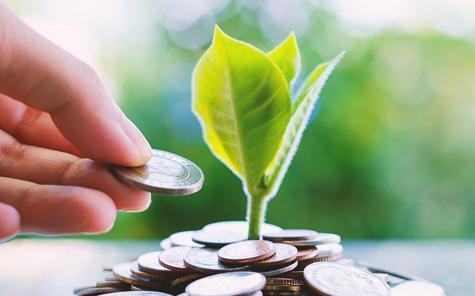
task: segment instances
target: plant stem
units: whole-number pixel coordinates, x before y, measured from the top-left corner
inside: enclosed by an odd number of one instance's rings
[[[262,196],[250,196],[248,204],[248,216],[249,226],[248,235],[248,239],[252,240],[261,239],[261,227],[264,222],[265,215],[267,204],[267,199]]]

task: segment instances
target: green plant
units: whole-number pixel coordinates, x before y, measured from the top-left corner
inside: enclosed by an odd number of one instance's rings
[[[343,52],[329,62],[318,65],[304,81],[295,98],[291,99],[291,89],[300,71],[301,63],[299,50],[294,33],[267,54],[248,44],[227,36],[220,28],[216,27],[212,44],[198,61],[193,73],[193,109],[201,124],[205,140],[213,153],[218,158],[242,180],[245,193],[248,198],[249,239],[260,239],[260,229],[263,222],[268,201],[277,193],[278,189],[294,155],[324,83],[342,57]]]

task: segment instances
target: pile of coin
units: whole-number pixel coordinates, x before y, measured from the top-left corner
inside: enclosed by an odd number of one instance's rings
[[[369,295],[373,296],[406,295],[425,295],[444,296],[444,290],[438,286],[423,280],[418,280],[375,268],[343,258],[343,249],[338,235],[301,229],[284,229],[267,223],[263,227],[263,240],[246,240],[247,226],[246,221],[227,221],[209,224],[200,230],[179,232],[162,241],[160,250],[144,254],[129,262],[118,264],[106,269],[105,279],[94,286],[76,289],[74,294],[82,296],[103,295],[149,295],[220,296],[248,295],[257,296],[296,296],[310,294],[343,296],[348,295]]]

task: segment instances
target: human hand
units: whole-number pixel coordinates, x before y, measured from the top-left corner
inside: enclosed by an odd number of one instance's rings
[[[129,166],[143,165],[151,156],[151,148],[137,128],[125,117],[96,73],[87,65],[53,44],[33,30],[0,4],[0,241],[13,236],[19,232],[32,232],[45,234],[88,233],[104,232],[112,228],[117,210],[138,211],[146,209],[150,202],[150,194],[130,188],[117,181],[103,163],[111,163]]]

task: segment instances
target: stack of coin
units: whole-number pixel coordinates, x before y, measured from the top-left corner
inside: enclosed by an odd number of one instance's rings
[[[135,291],[133,295],[148,295],[136,293],[147,291],[162,292],[154,295],[209,296],[233,296],[238,295],[267,296],[295,296],[316,293],[320,295],[359,295],[388,296],[392,293],[403,295],[412,289],[422,295],[420,291],[437,291],[436,296],[443,296],[443,289],[431,283],[373,267],[366,264],[359,264],[350,259],[343,259],[343,248],[338,235],[302,229],[285,229],[269,224],[264,225],[262,240],[246,240],[247,226],[246,221],[228,221],[209,224],[198,231],[183,231],[171,235],[161,243],[162,250],[144,254],[135,258],[131,261],[105,268],[106,277],[94,286],[75,289],[75,295],[89,296],[120,292],[124,296]]]

